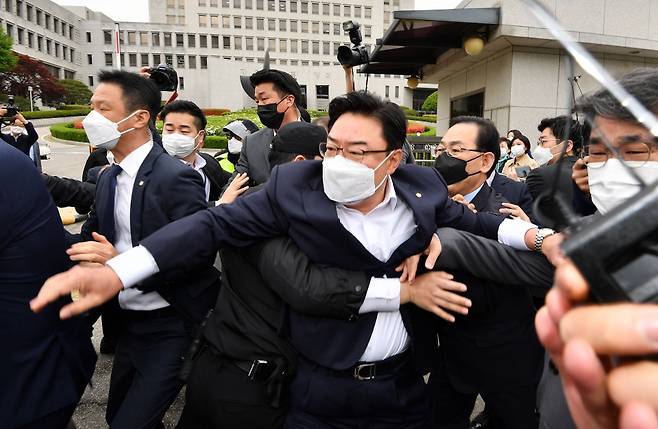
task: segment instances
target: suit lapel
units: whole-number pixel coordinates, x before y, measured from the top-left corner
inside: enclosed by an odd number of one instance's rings
[[[164,153],[162,149],[159,145],[155,144],[141,165],[136,175],[131,198],[130,221],[132,243],[135,247],[142,238],[142,223],[144,195],[148,186],[150,174],[158,157]]]
[[[274,131],[268,128],[268,132],[264,133],[264,139],[262,143],[263,149],[261,152],[264,159],[264,164],[267,170],[265,171],[270,171],[271,169],[269,161],[269,155],[271,147],[272,142],[274,137]]]

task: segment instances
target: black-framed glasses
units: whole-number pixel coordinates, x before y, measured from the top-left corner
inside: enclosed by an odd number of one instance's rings
[[[387,153],[392,152],[388,149],[382,150],[365,150],[353,148],[346,149],[335,144],[331,143],[324,142],[319,144],[319,148],[320,154],[324,157],[330,158],[335,156],[342,152],[343,156],[348,159],[358,162],[362,162],[365,156],[372,154],[381,153]]]
[[[448,149],[446,145],[446,149],[445,152],[450,156],[454,158],[458,158],[459,155],[463,153],[468,152],[486,153],[487,151],[476,149],[463,148],[463,147],[456,145],[458,146],[453,146],[449,148]]]

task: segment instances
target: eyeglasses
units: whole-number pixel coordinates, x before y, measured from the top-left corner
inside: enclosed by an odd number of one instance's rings
[[[332,143],[328,143],[324,142],[319,145],[320,154],[324,157],[330,158],[336,156],[340,152],[342,152],[344,157],[353,161],[362,162],[367,155],[379,153],[388,153],[392,151],[388,150],[364,150],[353,148],[346,149]]]
[[[453,146],[448,149],[446,149],[446,153],[450,156],[454,158],[458,158],[459,155],[466,152],[473,152],[484,153],[488,151],[485,151],[476,149],[472,149],[464,148],[460,146]]]
[[[537,145],[544,147],[543,146],[544,144],[552,141],[555,142],[562,142],[562,140],[560,139],[548,139],[542,140],[540,139],[536,141]]]
[[[632,141],[634,142],[622,143],[619,148],[619,157],[624,161],[631,162],[628,167],[635,168],[639,168],[649,161],[651,155],[658,147],[657,142],[649,141]],[[599,168],[606,164],[608,159],[618,157],[609,148],[602,144],[597,143],[585,147],[584,153],[588,157],[588,168]]]

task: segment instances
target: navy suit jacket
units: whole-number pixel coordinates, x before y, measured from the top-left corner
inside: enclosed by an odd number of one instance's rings
[[[140,167],[135,178],[130,207],[130,225],[133,245],[137,246],[143,238],[170,223],[207,207],[202,180],[198,172],[165,153],[161,146],[155,144]],[[204,318],[210,308],[214,305],[218,290],[219,279],[217,270],[210,265],[193,270],[182,269],[174,275],[164,276],[156,276],[137,286],[144,291],[156,290],[177,310],[188,319],[198,323]],[[91,232],[95,231],[103,234],[109,226],[103,216],[107,199],[105,195],[109,190],[109,176],[101,172],[96,188],[96,199],[88,218],[82,228],[81,237],[83,241],[93,240]]]
[[[533,200],[527,185],[523,182],[518,182],[507,177],[499,173],[495,173],[491,186],[494,190],[502,195],[510,203],[520,206],[523,211],[528,215],[532,222],[538,224],[533,212]]]
[[[47,278],[70,268],[70,262],[65,252],[66,248],[61,220],[41,177],[31,160],[18,150],[3,143],[0,148],[0,260],[0,342],[2,349],[0,356],[0,426],[11,428],[20,426],[78,402],[94,370],[96,357],[90,338],[88,323],[81,316],[63,321],[59,317],[60,308],[71,301],[70,297],[63,297],[37,314],[30,310],[29,301],[34,298]]]
[[[241,198],[232,204],[217,206],[172,223],[140,242],[152,253],[162,273],[173,272],[199,264],[211,263],[218,248],[225,246],[241,247],[272,237],[288,235],[313,262],[347,269],[364,271],[371,275],[398,276],[393,269],[404,259],[425,249],[438,226],[451,226],[495,239],[502,217],[484,213],[474,214],[463,205],[454,202],[448,197],[447,186],[436,170],[410,165],[399,166],[392,178],[397,194],[413,211],[417,225],[416,232],[393,253],[389,261],[381,262],[366,250],[356,238],[343,227],[338,218],[335,204],[326,197],[322,184],[322,164],[318,161],[306,161],[301,163],[290,163],[275,167],[264,189]],[[306,323],[291,322],[291,334],[296,347],[303,355],[325,366],[339,368],[351,366],[363,351],[366,345],[349,343],[354,330],[362,330],[364,324],[374,325],[374,314],[361,317],[355,323],[317,318],[305,318]],[[425,336],[415,336],[410,323],[412,317],[405,317],[405,324],[413,338],[424,338],[431,346],[431,327]],[[366,332],[366,344],[371,332]],[[419,357],[430,353],[417,353]],[[365,341],[362,334],[359,341]]]

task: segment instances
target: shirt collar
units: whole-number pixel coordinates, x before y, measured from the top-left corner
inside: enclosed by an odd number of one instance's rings
[[[493,170],[491,174],[487,179],[486,182],[491,188],[492,184],[493,180],[494,180],[497,173],[494,168],[494,172]]]
[[[135,177],[138,171],[145,159],[148,155],[153,147],[153,143],[150,139],[149,141],[141,146],[134,150],[129,154],[118,164],[125,173],[132,178]]]
[[[484,182],[483,184],[473,191],[469,193],[464,196],[464,200],[465,200],[470,203],[475,197],[477,195],[484,185]]]
[[[192,167],[196,170],[199,170],[203,169],[206,165],[206,160],[197,153],[196,154],[195,158],[192,164],[189,163],[183,159],[180,159],[181,162]]]

